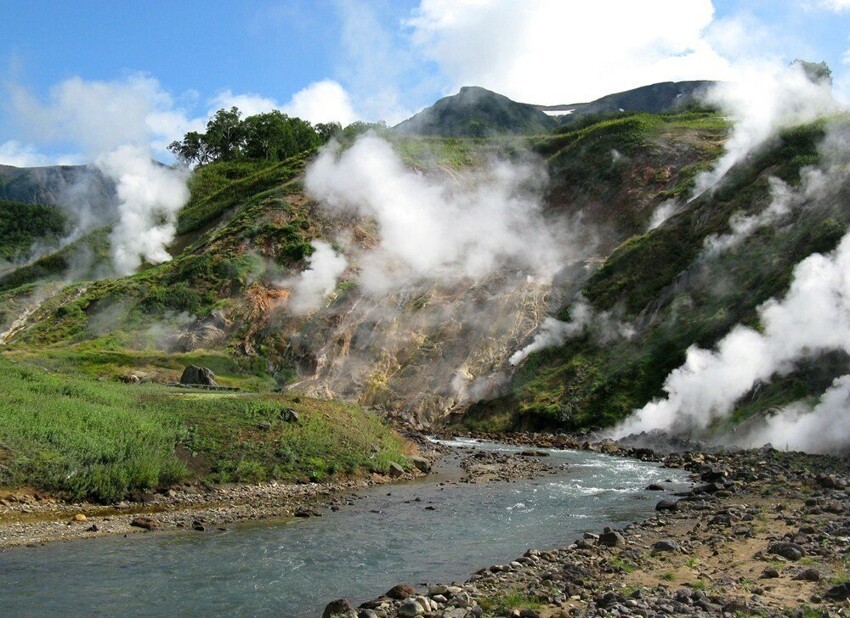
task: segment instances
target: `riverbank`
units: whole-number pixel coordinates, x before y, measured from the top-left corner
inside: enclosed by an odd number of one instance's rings
[[[330,605],[324,615],[362,618],[418,616],[469,618],[475,615],[554,618],[566,616],[699,616],[746,615],[831,616],[850,607],[848,573],[850,558],[850,466],[845,459],[776,451],[771,448],[733,453],[673,453],[662,455],[643,446],[626,447],[609,442],[591,443],[582,437],[522,436],[515,441],[540,447],[577,447],[661,462],[665,467],[686,469],[694,475],[695,487],[671,500],[659,500],[655,516],[620,530],[589,530],[572,544],[556,551],[543,552],[532,549],[512,561],[478,570],[466,582],[413,587],[405,583],[354,610],[341,601]]]
[[[358,492],[372,486],[411,481],[425,476],[445,449],[419,436],[409,436],[417,445],[419,455],[412,458],[414,465],[409,472],[396,471],[394,475],[372,475],[323,483],[291,483],[277,482],[207,486],[197,483],[175,486],[163,492],[149,495],[138,501],[124,501],[110,505],[63,501],[33,490],[0,491],[0,549],[16,547],[41,545],[52,542],[91,539],[112,535],[126,535],[157,531],[211,531],[246,522],[317,516],[342,509],[358,498]],[[451,450],[458,476],[439,480],[447,484],[502,482],[538,477],[553,470],[541,450],[514,454],[486,452],[457,448]]]

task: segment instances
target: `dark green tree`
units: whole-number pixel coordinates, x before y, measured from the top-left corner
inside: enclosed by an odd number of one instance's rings
[[[228,161],[240,158],[245,138],[245,133],[240,111],[234,106],[230,110],[220,109],[207,124],[205,140],[212,159]]]

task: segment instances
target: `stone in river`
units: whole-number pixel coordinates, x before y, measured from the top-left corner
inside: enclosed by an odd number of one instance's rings
[[[339,599],[329,603],[326,607],[322,615],[322,618],[357,618],[357,613],[347,599]]]
[[[606,527],[601,535],[599,535],[599,544],[610,547],[620,546],[624,544],[625,540],[621,534]]]

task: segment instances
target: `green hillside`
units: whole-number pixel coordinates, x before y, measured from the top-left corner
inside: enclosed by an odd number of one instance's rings
[[[191,199],[179,215],[171,260],[119,279],[95,274],[109,263],[109,228],[101,228],[55,253],[0,277],[0,330],[9,391],[53,392],[67,375],[75,404],[55,413],[75,416],[72,408],[115,417],[101,422],[104,454],[75,452],[75,462],[150,459],[157,468],[101,472],[84,462],[93,476],[80,484],[54,481],[77,463],[59,462],[27,422],[26,404],[8,403],[13,424],[0,428],[0,484],[43,481],[50,488],[106,499],[187,475],[175,453],[184,447],[222,458],[205,473],[209,479],[280,478],[363,469],[362,453],[341,455],[315,435],[291,438],[304,454],[281,447],[286,428],[281,427],[273,449],[268,435],[248,431],[298,394],[355,402],[363,407],[333,407],[329,414],[356,415],[342,422],[370,426],[368,407],[426,428],[458,417],[469,427],[575,429],[612,424],[660,394],[665,377],[683,362],[688,346],[710,347],[739,323],[758,327],[757,306],[787,290],[794,265],[812,253],[832,250],[850,223],[847,185],[757,230],[726,251],[711,255],[704,250],[706,239],[729,232],[732,215],[761,213],[770,203],[772,177],[797,187],[803,169],[832,155],[821,147],[824,136],[848,128],[844,116],[786,129],[733,169],[716,189],[690,200],[698,174],[713,167],[729,134],[729,121],[714,111],[683,110],[674,114],[622,113],[584,118],[554,129],[506,117],[525,136],[463,137],[466,129],[447,120],[447,137],[382,131],[405,166],[417,176],[458,182],[494,159],[544,163],[547,172],[542,213],[551,226],[571,224],[583,234],[583,248],[548,288],[509,269],[473,281],[412,281],[376,300],[359,287],[357,262],[351,263],[319,309],[305,316],[286,312],[292,279],[307,268],[317,239],[356,257],[381,243],[376,222],[364,214],[325,210],[304,191],[304,172],[317,153],[312,147],[281,161],[245,157],[200,164],[190,182]],[[829,354],[803,364],[743,400],[735,420],[822,392],[849,364],[843,354]],[[531,355],[514,370],[507,359],[529,342],[547,314],[567,321],[577,301],[633,329],[633,337],[604,337],[602,320],[583,335]],[[188,363],[208,365],[229,385],[242,387],[252,394],[206,399],[220,410],[200,424],[201,403],[166,389]],[[123,414],[137,415],[143,408],[157,427],[145,449],[110,433]],[[34,232],[27,225],[59,230],[60,221],[18,225],[18,217],[8,216],[3,240],[11,257],[31,242]],[[464,399],[454,381],[486,379],[505,375],[484,402]],[[675,202],[678,210],[654,230],[648,228],[658,207]],[[131,374],[142,379],[136,398],[121,381]],[[378,424],[365,440],[384,439]],[[295,389],[283,397],[271,393],[274,388]],[[311,403],[318,411],[337,404]],[[83,255],[88,267],[74,271]]]
[[[532,105],[518,103],[498,94],[479,87],[462,87],[458,94],[441,99],[431,106],[392,128],[395,133],[403,135],[482,138],[503,135],[532,135],[549,131],[557,125],[556,121]]]

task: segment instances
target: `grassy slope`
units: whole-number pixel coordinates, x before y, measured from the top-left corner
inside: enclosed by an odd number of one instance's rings
[[[733,213],[759,211],[769,203],[768,178],[773,175],[795,185],[802,167],[818,161],[818,145],[824,134],[823,122],[787,130],[746,165],[736,169],[718,191],[695,201],[689,208],[650,233],[634,235],[617,248],[584,287],[584,295],[597,310],[616,309],[642,327],[634,339],[601,346],[588,336],[532,356],[520,369],[509,398],[473,409],[468,421],[473,426],[512,426],[516,424],[572,428],[613,423],[660,393],[664,377],[683,362],[688,345],[711,346],[737,323],[757,325],[756,307],[769,298],[781,295],[787,288],[793,266],[810,253],[832,250],[850,223],[850,213],[842,200],[796,211],[786,225],[763,228],[738,247],[712,259],[699,258],[703,242],[708,235],[728,232],[728,220]],[[739,418],[814,393],[847,365],[839,360],[802,370],[774,383],[746,406]],[[568,307],[558,317],[568,318]]]
[[[406,463],[404,442],[372,414],[348,404],[269,394],[187,392],[154,384],[130,385],[95,380],[77,373],[45,371],[40,359],[23,362],[0,356],[0,389],[5,394],[0,406],[0,486],[26,485],[63,494],[75,499],[114,500],[192,477],[210,481],[260,481],[270,479],[324,478],[335,473],[355,474],[361,471],[386,471],[389,461]],[[280,414],[291,407],[301,416],[297,424],[283,421]]]
[[[66,220],[62,213],[55,207],[36,204],[26,204],[0,200],[0,262],[6,260],[13,261],[26,257],[32,245],[38,240],[43,241],[46,246],[55,241],[65,232]]]
[[[356,406],[269,394],[273,384],[264,362],[227,348],[178,354],[163,348],[164,333],[176,332],[188,317],[202,317],[219,307],[237,318],[237,340],[247,325],[239,318],[252,308],[245,302],[246,289],[302,264],[311,249],[309,241],[321,234],[321,224],[310,217],[311,204],[301,196],[297,179],[309,154],[276,164],[214,164],[201,169],[193,181],[191,200],[180,216],[182,250],[171,262],[146,268],[132,277],[75,283],[48,291],[42,282],[64,275],[72,253],[54,254],[0,282],[3,322],[7,324],[24,308],[41,300],[29,325],[0,358],[0,390],[9,395],[0,410],[0,484],[28,484],[76,497],[111,500],[187,477],[200,464],[203,479],[214,481],[255,481],[274,478],[323,478],[332,474],[385,469],[391,459],[405,464],[404,443],[373,415]],[[175,380],[189,362],[213,368],[221,383],[266,392],[230,395],[176,392],[158,383]],[[129,388],[115,379],[132,372],[152,382]],[[281,422],[280,410],[292,407],[302,416],[298,425]],[[198,459],[178,458],[175,452],[198,454]]]

